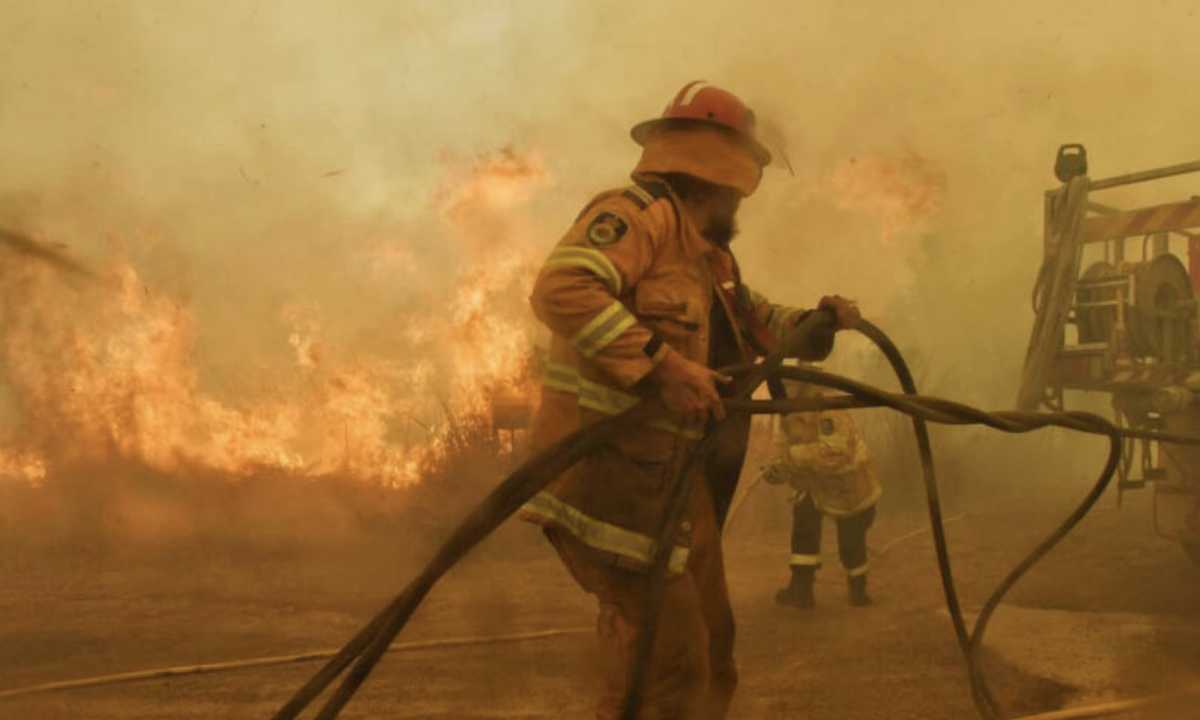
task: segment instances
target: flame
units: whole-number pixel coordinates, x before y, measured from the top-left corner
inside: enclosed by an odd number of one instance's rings
[[[18,478],[33,486],[39,486],[44,482],[47,474],[47,468],[44,460],[39,454],[22,451],[0,450],[0,478]]]
[[[833,171],[831,182],[838,205],[843,209],[859,211],[875,217],[880,221],[883,239],[889,241],[901,232],[919,230],[942,209],[947,185],[946,173],[924,157],[910,149],[898,155],[890,156],[876,154],[849,159]]]
[[[447,341],[453,349],[454,400],[460,409],[479,415],[486,412],[490,391],[526,392],[534,330],[526,308],[536,275],[539,244],[529,240],[538,237],[521,214],[511,213],[512,208],[526,205],[547,181],[545,166],[538,154],[522,155],[508,149],[475,163],[466,177],[450,184],[439,196],[442,215],[471,254],[448,310],[452,325]]]
[[[21,413],[21,423],[0,449],[0,476],[41,484],[58,466],[125,460],[167,473],[194,468],[240,478],[271,470],[309,479],[334,474],[390,486],[410,485],[446,459],[461,428],[485,426],[494,393],[528,393],[533,328],[526,302],[534,278],[539,245],[525,209],[550,180],[539,155],[507,149],[466,164],[448,162],[446,176],[432,196],[434,215],[459,255],[458,272],[445,290],[397,322],[410,346],[422,350],[399,357],[378,357],[327,342],[318,306],[288,305],[278,311],[295,362],[254,397],[224,398],[201,384],[196,361],[197,320],[186,305],[146,283],[129,261],[112,260],[102,289],[72,288],[49,268],[29,265],[10,271],[0,289],[4,323],[0,330],[0,357]],[[376,238],[369,242],[368,271],[412,264],[413,255],[401,239]]]

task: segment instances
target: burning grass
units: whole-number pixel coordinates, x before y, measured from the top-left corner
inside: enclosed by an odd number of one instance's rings
[[[215,551],[256,556],[312,552],[324,547],[344,547],[391,538],[406,552],[438,541],[500,479],[516,457],[509,442],[483,425],[463,422],[450,434],[444,461],[429,470],[420,483],[397,489],[338,473],[302,478],[266,466],[254,474],[233,478],[199,465],[180,467],[168,474],[131,462],[60,466],[38,486],[15,483],[0,484],[0,540],[11,563],[65,553],[81,560],[144,553]]]
[[[283,363],[247,356],[237,368],[216,371],[205,362],[204,342],[220,342],[221,329],[206,326],[185,295],[157,285],[131,255],[114,250],[88,281],[66,276],[43,262],[14,262],[0,266],[0,377],[8,419],[0,427],[0,536],[10,543],[78,550],[146,541],[156,545],[206,540],[262,546],[295,546],[403,526],[406,536],[446,522],[494,481],[513,450],[510,436],[493,430],[493,398],[530,399],[533,392],[533,323],[526,299],[548,238],[533,229],[527,207],[550,180],[537,154],[505,150],[466,161],[446,160],[446,174],[430,193],[426,216],[444,251],[456,261],[436,268],[413,265],[412,245],[397,233],[369,231],[345,253],[353,259],[341,270],[366,273],[350,282],[378,282],[383,272],[398,289],[385,344],[356,343],[313,301],[283,301],[274,309],[275,326],[255,331],[282,340]],[[27,233],[39,237],[34,217]]]

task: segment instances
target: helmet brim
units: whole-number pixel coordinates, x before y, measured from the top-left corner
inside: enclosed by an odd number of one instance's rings
[[[772,154],[762,143],[721,123],[702,119],[684,118],[656,118],[636,124],[630,131],[631,138],[639,145],[643,147],[649,138],[658,133],[674,130],[685,130],[703,127],[714,129],[733,137],[748,151],[759,165],[765,167],[772,163]]]

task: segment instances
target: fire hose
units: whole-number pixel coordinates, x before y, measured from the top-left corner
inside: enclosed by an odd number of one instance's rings
[[[844,377],[812,369],[784,366],[782,362],[809,338],[832,335],[834,319],[828,311],[816,311],[803,318],[777,350],[760,363],[722,369],[736,378],[732,397],[724,402],[730,415],[724,422],[733,422],[738,415],[802,412],[830,408],[887,407],[911,416],[920,457],[939,572],[954,631],[965,664],[975,706],[983,720],[1001,720],[1005,715],[988,687],[981,667],[980,652],[988,623],[1007,592],[1081,521],[1108,487],[1121,457],[1122,438],[1129,437],[1200,446],[1200,438],[1150,431],[1119,428],[1101,416],[1084,412],[985,412],[957,402],[918,395],[912,375],[898,349],[880,329],[863,320],[857,330],[872,341],[887,358],[901,384],[902,394],[885,391]],[[1052,426],[1109,437],[1109,454],[1099,478],[1074,512],[1008,574],[986,601],[972,629],[968,632],[955,588],[926,421],[954,425],[983,425],[1008,433],[1024,433]],[[455,564],[557,476],[606,443],[621,428],[662,413],[662,405],[650,400],[577,431],[525,462],[488,494],[455,530],[420,574],[319,670],[276,713],[273,720],[293,720],[345,672],[344,677],[317,715],[318,720],[333,720],[350,701],[429,591]],[[692,468],[711,451],[718,424],[673,464],[668,506],[657,537],[646,590],[644,624],[640,630],[622,714],[625,720],[635,720],[642,698],[642,689],[656,631],[673,531],[685,511],[691,488]],[[781,379],[793,379],[844,392],[844,396],[790,401],[782,394]],[[751,396],[764,381],[771,387],[773,400],[755,401]]]

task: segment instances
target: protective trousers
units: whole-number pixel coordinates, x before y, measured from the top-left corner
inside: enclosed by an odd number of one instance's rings
[[[734,621],[725,580],[721,548],[709,489],[698,474],[694,480],[688,516],[692,529],[692,542],[685,573],[667,576],[655,643],[646,676],[639,720],[720,720],[725,718],[738,680],[733,658]],[[618,719],[642,623],[649,573],[620,568],[602,560],[593,550],[565,532],[551,530],[547,533],[575,580],[599,601],[598,634],[605,683],[595,716],[600,720]]]
[[[804,498],[794,504],[791,565],[793,569],[811,567],[814,571],[822,565],[820,553],[823,515],[814,504],[811,494],[807,494]],[[838,548],[840,559],[849,577],[865,575],[868,569],[867,544],[867,532],[873,523],[876,513],[875,505],[862,512],[851,516],[837,518]]]

